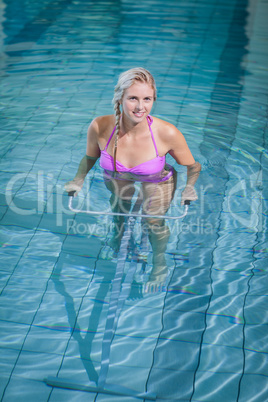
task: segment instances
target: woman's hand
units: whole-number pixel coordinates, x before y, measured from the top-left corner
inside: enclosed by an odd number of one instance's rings
[[[75,178],[71,181],[67,182],[64,187],[65,189],[68,193],[74,191],[75,191],[74,196],[76,197],[81,190],[83,186],[84,181],[87,174],[94,165],[98,158],[99,157],[92,157],[85,155],[80,162]]]
[[[68,182],[64,185],[65,191],[69,193],[70,192],[75,191],[74,196],[75,198],[81,190],[83,186],[84,180],[80,178],[81,179],[77,179],[77,178],[73,180]]]
[[[181,197],[181,205],[184,205],[184,203],[186,200],[193,201],[197,200],[198,198],[197,194],[193,186],[188,184],[182,192]]]

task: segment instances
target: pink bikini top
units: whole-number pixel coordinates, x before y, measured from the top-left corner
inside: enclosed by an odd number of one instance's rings
[[[118,161],[116,161],[116,168],[119,173],[130,173],[136,175],[153,175],[158,174],[164,170],[165,164],[165,156],[159,156],[154,137],[151,126],[153,120],[151,116],[148,116],[147,119],[152,139],[155,149],[156,153],[156,157],[131,168],[128,168]],[[114,171],[114,159],[107,151],[108,146],[110,142],[115,131],[116,127],[115,126],[105,147],[101,152],[100,161],[100,166],[104,169],[110,171]]]

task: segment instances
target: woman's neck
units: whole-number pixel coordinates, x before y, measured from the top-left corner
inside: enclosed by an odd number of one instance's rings
[[[123,114],[122,113],[120,124],[120,131],[123,135],[128,133],[135,134],[139,133],[145,130],[148,126],[147,117],[140,122],[138,123],[136,123],[132,121]]]

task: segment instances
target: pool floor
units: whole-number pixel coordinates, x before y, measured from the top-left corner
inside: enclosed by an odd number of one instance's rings
[[[0,0],[1,143],[0,241],[0,397],[3,402],[103,401],[128,402],[153,399],[172,402],[263,402],[268,400],[267,237],[268,172],[267,129],[268,59],[267,2],[263,0],[180,0],[131,2],[127,0],[63,0],[53,1]],[[141,218],[135,219],[130,231],[126,227],[119,254],[112,250],[114,224],[109,212],[109,197],[98,161],[87,177],[80,197],[72,202],[78,208],[102,211],[103,216],[72,212],[68,205],[69,199],[63,188],[64,183],[72,179],[85,152],[87,127],[95,116],[113,113],[111,101],[119,72],[140,65],[151,71],[156,80],[158,97],[151,115],[167,120],[182,131],[195,158],[203,166],[196,188],[199,199],[190,205],[187,216],[178,220],[165,219],[171,233],[164,255],[167,269],[164,286],[148,289],[148,279],[153,269],[153,251],[147,236],[143,236]],[[180,205],[180,193],[185,183],[186,171],[168,155],[167,160],[178,172],[178,188],[167,216],[180,216],[184,210]],[[63,381],[63,387],[56,387],[55,378]],[[107,394],[96,388],[105,387]]]

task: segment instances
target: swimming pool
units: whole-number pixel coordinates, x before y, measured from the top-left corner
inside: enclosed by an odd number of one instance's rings
[[[76,382],[97,383],[101,372],[114,387],[126,387],[140,393],[149,392],[156,394],[159,401],[262,402],[268,399],[267,372],[267,146],[267,4],[261,0],[194,1],[156,0],[142,2],[61,0],[51,1],[1,0],[0,5],[1,37],[1,205],[1,290],[0,297],[1,397],[3,401],[134,401],[132,397],[57,388],[47,385],[44,379],[50,376]],[[112,231],[112,218],[70,213],[67,196],[63,192],[63,184],[72,178],[85,149],[87,126],[93,117],[112,112],[111,101],[118,74],[128,68],[140,65],[149,69],[156,78],[158,98],[152,114],[172,122],[183,132],[195,157],[203,166],[197,186],[199,200],[191,205],[188,214],[182,221],[169,222],[171,235],[165,256],[168,266],[167,287],[156,293],[147,293],[143,291],[151,268],[152,251],[146,242],[141,244],[140,259],[135,246],[141,242],[140,221],[135,223],[131,248],[120,263],[108,246]],[[84,187],[85,207],[108,210],[108,195],[104,186],[99,165],[89,175]],[[179,189],[168,214],[181,214]],[[116,300],[120,300],[115,329],[111,320],[111,307]],[[178,189],[185,181],[185,169],[175,166],[178,171]]]

